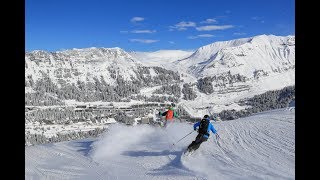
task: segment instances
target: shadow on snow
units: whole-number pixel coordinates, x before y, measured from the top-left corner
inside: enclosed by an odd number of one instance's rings
[[[81,153],[85,156],[88,156],[92,148],[92,146],[91,146],[94,141],[95,140],[86,140],[88,141],[84,141],[74,142],[74,143],[76,147],[80,147],[77,151]]]
[[[183,154],[183,150],[175,151],[163,150],[165,151],[158,151],[154,152],[146,151],[126,151],[121,154],[124,155],[133,157],[150,156],[168,156],[171,160],[166,164],[159,168],[155,169],[152,170],[152,172],[146,173],[153,176],[174,175],[185,176],[195,176],[196,173],[183,165],[181,159]]]

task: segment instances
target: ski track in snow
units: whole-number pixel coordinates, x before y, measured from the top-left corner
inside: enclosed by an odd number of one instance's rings
[[[195,138],[197,134],[193,133],[177,143],[176,142],[192,130],[192,125],[187,123],[179,123],[169,124],[166,129],[142,125],[131,127],[119,125],[112,126],[110,131],[96,139],[88,139],[27,147],[25,149],[25,160],[26,164],[25,173],[26,179],[94,179],[118,180],[137,179],[149,180],[174,179],[192,180],[220,179],[295,179],[295,108],[286,108],[257,114],[253,116],[231,121],[217,122],[213,123],[221,138],[219,140],[213,135],[205,142],[191,155],[184,155],[183,151]]]

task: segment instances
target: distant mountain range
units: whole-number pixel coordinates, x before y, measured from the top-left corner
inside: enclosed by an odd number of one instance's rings
[[[227,109],[244,109],[238,104],[239,100],[272,90],[277,90],[295,84],[295,36],[258,35],[253,37],[217,42],[201,47],[194,52],[178,50],[162,50],[154,52],[127,52],[120,48],[99,48],[95,47],[82,49],[73,49],[64,51],[50,52],[39,50],[25,53],[25,79],[26,105],[48,105],[63,104],[67,100],[74,99],[81,102],[102,101],[114,102],[135,100],[142,101],[160,101],[175,102],[184,107],[190,113],[204,113],[210,108],[214,113]]]

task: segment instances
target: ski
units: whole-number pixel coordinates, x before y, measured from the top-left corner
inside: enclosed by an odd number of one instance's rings
[[[187,148],[184,152],[183,154],[186,156],[188,156],[192,155],[195,151],[194,150],[190,150]]]

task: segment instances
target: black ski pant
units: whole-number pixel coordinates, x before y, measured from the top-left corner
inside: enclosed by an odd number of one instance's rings
[[[195,140],[193,141],[192,142],[188,147],[188,151],[194,150],[192,151],[194,151],[198,149],[200,147],[201,143],[207,141],[207,137],[206,139],[203,134],[198,134]]]

